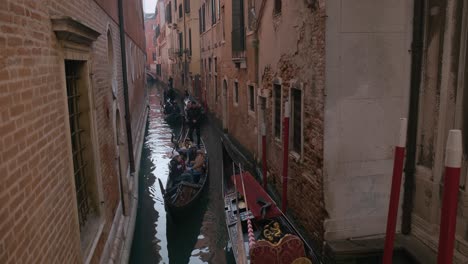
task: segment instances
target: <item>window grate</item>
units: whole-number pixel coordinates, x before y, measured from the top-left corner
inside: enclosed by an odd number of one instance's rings
[[[82,133],[86,131],[81,128],[80,117],[81,114],[79,105],[80,95],[78,91],[78,82],[79,78],[78,69],[78,62],[74,61],[66,61],[65,64],[66,78],[66,82],[68,101],[69,117],[71,137],[73,162],[74,164],[74,172],[78,209],[80,229],[86,224],[88,216],[90,213],[90,200],[88,196],[86,168],[87,164],[84,157],[84,152],[86,148],[82,139]]]

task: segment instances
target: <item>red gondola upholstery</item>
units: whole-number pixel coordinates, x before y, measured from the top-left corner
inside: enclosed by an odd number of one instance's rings
[[[250,250],[250,259],[252,264],[290,264],[297,259],[305,256],[305,252],[303,243],[301,239],[295,235],[287,234],[277,244],[273,244],[269,242],[264,240],[260,240],[256,242],[254,246]]]

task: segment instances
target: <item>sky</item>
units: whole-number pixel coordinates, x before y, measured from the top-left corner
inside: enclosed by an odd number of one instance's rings
[[[143,0],[143,5],[144,13],[154,13],[155,9],[156,2],[159,0]]]

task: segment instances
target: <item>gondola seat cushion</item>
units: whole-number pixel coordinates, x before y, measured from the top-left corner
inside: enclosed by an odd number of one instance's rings
[[[250,250],[250,259],[252,264],[290,264],[297,259],[305,256],[305,252],[303,243],[301,239],[297,236],[288,234],[281,239],[277,244],[273,244],[269,242],[264,240],[260,240],[255,243]]]

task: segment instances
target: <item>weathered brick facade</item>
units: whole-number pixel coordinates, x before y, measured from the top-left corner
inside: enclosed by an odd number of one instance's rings
[[[248,1],[244,1],[245,37],[244,63],[236,65],[239,60],[232,53],[232,1],[220,1],[221,14],[219,19],[213,26],[207,18],[207,30],[202,35],[201,43],[202,51],[202,77],[206,92],[206,100],[209,109],[215,116],[223,121],[223,127],[259,161],[261,160],[261,122],[265,120],[267,143],[268,181],[281,193],[282,187],[282,156],[283,150],[282,139],[276,139],[274,135],[273,92],[273,83],[281,84],[282,93],[281,108],[281,120],[284,115],[284,104],[291,96],[291,87],[302,89],[302,152],[297,156],[291,152],[289,159],[289,184],[288,189],[289,209],[306,231],[308,236],[314,243],[317,249],[321,249],[323,240],[323,222],[326,216],[323,199],[323,124],[325,73],[325,1],[317,1],[311,5],[303,1],[282,1],[281,12],[274,11],[274,1],[252,1],[254,6],[249,6]],[[249,90],[249,86],[254,86],[254,106],[252,112]],[[253,7],[257,20],[253,24],[250,12]],[[238,102],[236,102],[235,82],[238,86]],[[225,91],[224,84],[225,79],[228,87]],[[206,14],[211,20],[211,12]],[[214,64],[216,60],[218,64],[215,70]],[[263,110],[262,99],[266,104]],[[216,89],[216,75],[218,84]]]
[[[267,103],[265,115],[268,146],[269,181],[275,185],[277,190],[282,191],[282,156],[283,148],[282,143],[275,138],[273,130],[274,117],[273,84],[280,83],[282,90],[282,103],[284,109],[284,101],[292,101],[291,88],[302,88],[302,139],[303,151],[297,155],[290,153],[289,159],[288,204],[292,214],[296,217],[314,243],[315,248],[320,250],[323,240],[323,222],[326,216],[323,198],[323,141],[325,70],[325,1],[317,1],[313,4],[308,5],[305,1],[282,1],[281,15],[274,15],[274,5],[272,1],[266,4],[259,32],[260,67],[262,94],[267,96]],[[294,128],[290,126],[290,135]]]
[[[122,136],[125,151],[119,154],[116,142],[116,124],[120,124],[120,135],[125,135],[125,115],[117,6],[117,2],[84,0],[70,1],[16,1],[4,0],[0,5],[0,176],[0,259],[0,263],[82,263],[86,261],[97,263],[101,259],[109,258],[113,242],[110,235],[113,225],[119,225],[121,212],[120,185],[129,185],[124,191],[127,196],[135,189],[128,168],[128,153],[126,137]],[[89,184],[96,189],[92,198],[96,211],[90,214],[98,220],[89,219],[87,223],[96,222],[96,231],[89,240],[84,237],[84,231],[80,233],[71,148],[64,60],[83,60],[87,74],[80,75],[86,80],[88,94],[81,95],[91,106],[83,111],[89,111],[91,128],[87,129],[95,145],[86,146],[93,149],[95,181]],[[145,121],[146,101],[144,87],[144,41],[142,20],[134,15],[141,12],[141,4],[136,5],[128,0],[123,5],[128,6],[127,15],[131,14],[134,21],[126,25],[127,37],[128,62],[133,65],[134,73],[129,73],[129,91],[133,142],[136,153],[140,148]],[[100,34],[88,49],[63,43],[54,31],[52,19],[59,17],[71,17],[80,24],[90,28]],[[108,43],[112,43],[113,65],[109,63]],[[126,183],[120,182],[117,156],[121,161],[121,177]],[[115,79],[115,99],[112,90],[112,79]],[[129,50],[129,42],[133,43],[133,51]]]

